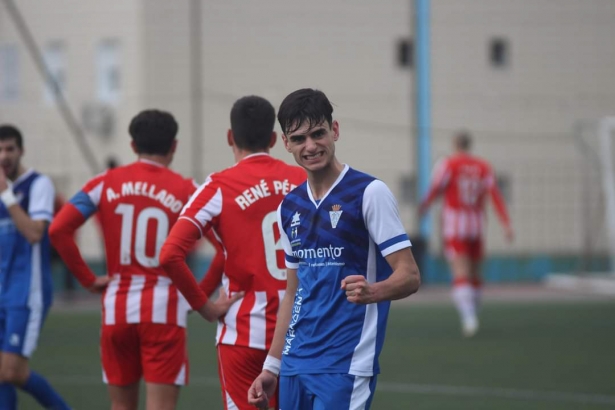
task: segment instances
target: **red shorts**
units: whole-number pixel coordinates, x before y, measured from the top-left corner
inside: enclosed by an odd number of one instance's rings
[[[456,258],[454,257],[465,256],[473,261],[480,261],[483,257],[483,243],[481,239],[471,239],[465,240],[453,239],[449,239],[444,242],[445,250],[445,255],[448,260]]]
[[[225,410],[237,409],[242,410],[254,410],[255,406],[248,404],[247,400],[248,396],[248,391],[254,380],[260,375],[265,360],[267,356],[267,351],[240,346],[219,344],[217,348],[218,350],[218,365],[219,375],[222,391],[222,396]],[[277,408],[277,390],[275,396],[269,400],[269,408]]]
[[[101,333],[101,354],[104,382],[111,385],[124,386],[138,382],[142,376],[146,382],[153,383],[176,385],[188,385],[188,354],[185,328],[174,325],[147,323],[131,324],[103,325]]]

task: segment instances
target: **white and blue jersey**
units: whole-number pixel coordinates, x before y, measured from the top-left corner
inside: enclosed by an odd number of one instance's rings
[[[320,201],[315,201],[307,182],[298,187],[285,197],[278,210],[278,220],[288,268],[297,269],[298,285],[290,323],[282,354],[281,376],[333,373],[369,377],[379,373],[378,357],[382,349],[390,302],[362,305],[349,302],[341,286],[342,279],[350,275],[364,275],[370,284],[387,279],[393,271],[385,259],[388,254],[412,246],[402,224],[394,196],[384,183],[371,176],[353,169],[346,165],[335,183]]]
[[[11,345],[18,347],[17,352],[28,356],[34,348],[43,320],[52,300],[52,286],[49,237],[47,231],[38,243],[32,244],[18,231],[6,207],[0,201],[0,331],[3,347],[8,342],[7,337],[11,338]],[[12,188],[20,206],[27,212],[31,219],[51,221],[53,216],[53,205],[55,194],[53,184],[49,178],[30,169],[13,182]],[[17,319],[6,316],[8,311],[13,312],[17,309],[23,309],[27,313],[18,315],[28,323],[16,323]],[[7,326],[22,330],[7,329]]]

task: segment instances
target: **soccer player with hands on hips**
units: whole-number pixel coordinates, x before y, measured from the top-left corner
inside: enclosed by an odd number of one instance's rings
[[[199,309],[207,300],[207,294],[212,291],[210,285],[220,281],[216,275],[210,280],[211,268],[199,288],[185,261],[186,253],[201,236],[213,232],[218,239],[226,257],[223,262],[222,287],[232,297],[244,296],[231,306],[227,314],[219,319],[217,337],[218,366],[224,409],[229,410],[254,408],[248,401],[248,390],[253,380],[260,374],[273,337],[278,309],[286,288],[286,273],[280,236],[277,225],[277,209],[284,196],[307,179],[305,172],[301,167],[292,166],[270,156],[269,151],[276,142],[274,107],[266,100],[257,96],[247,96],[235,101],[230,113],[231,127],[225,135],[234,155],[235,165],[222,171],[211,174],[189,201],[162,248],[161,261],[166,271],[194,309]],[[277,408],[276,398],[273,394],[262,404],[266,407]],[[214,258],[214,265],[219,264]]]
[[[193,179],[187,179],[169,169],[176,149],[178,125],[170,113],[157,110],[145,110],[133,118],[129,127],[132,148],[138,158],[136,162],[108,170],[92,179],[63,207],[50,227],[50,233],[54,245],[71,272],[85,288],[96,293],[102,293],[102,323],[100,348],[104,381],[107,385],[113,409],[137,409],[140,378],[145,379],[147,408],[160,410],[175,409],[178,400],[180,387],[188,383],[188,359],[186,333],[186,324],[189,305],[160,265],[159,258],[161,247],[171,228],[196,187]],[[107,275],[97,277],[84,261],[74,239],[74,232],[90,217],[98,212],[100,218],[106,250]],[[215,303],[208,301],[198,308],[199,313],[212,320],[224,314],[236,298],[227,298],[223,292]]]
[[[383,346],[390,301],[407,297],[419,289],[420,275],[411,251],[411,244],[401,222],[396,201],[392,193],[382,181],[341,163],[336,157],[335,144],[340,136],[340,124],[332,118],[333,107],[323,92],[311,89],[301,89],[286,96],[279,109],[278,120],[282,130],[285,147],[293,156],[296,162],[307,171],[308,180],[286,196],[278,209],[278,220],[287,269],[287,288],[280,306],[274,337],[262,371],[250,387],[248,401],[261,409],[275,392],[279,377],[279,408],[285,410],[370,409],[379,370],[378,358]]]
[[[36,348],[41,329],[52,302],[51,253],[48,226],[52,219],[55,191],[52,181],[48,177],[21,165],[21,159],[25,152],[21,132],[13,125],[0,125],[0,281],[2,285],[0,289],[0,409],[12,410],[17,408],[17,398],[16,387],[31,395],[45,408],[62,410],[70,408],[44,377],[29,368],[29,359]]]
[[[470,154],[471,136],[466,132],[460,132],[453,136],[454,154],[436,164],[429,191],[419,206],[419,215],[424,215],[437,197],[442,196],[443,200],[441,219],[442,237],[444,241],[444,251],[453,275],[453,286],[452,297],[461,319],[462,333],[465,337],[473,337],[479,329],[478,313],[482,284],[480,267],[483,257],[483,233],[485,221],[485,209],[486,197],[490,196],[503,227],[506,239],[511,242],[514,236],[505,202],[498,188],[493,170],[490,164],[481,158]]]

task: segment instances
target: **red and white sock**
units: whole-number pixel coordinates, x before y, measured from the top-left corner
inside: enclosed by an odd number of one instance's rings
[[[463,321],[476,316],[476,312],[474,298],[474,289],[470,283],[465,279],[456,279],[453,284],[452,297],[458,312],[462,320]]]

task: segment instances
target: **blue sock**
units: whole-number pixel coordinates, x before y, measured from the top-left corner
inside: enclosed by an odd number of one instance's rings
[[[0,383],[0,409],[15,410],[17,409],[17,396],[15,387],[9,383]]]
[[[31,371],[28,379],[21,389],[33,396],[45,409],[56,410],[70,410],[70,408],[67,404],[53,388],[45,378],[35,372]]]

